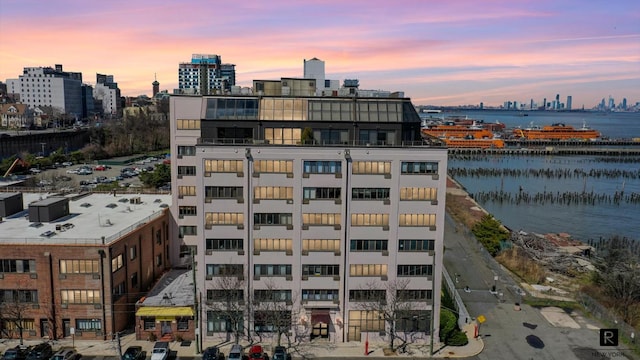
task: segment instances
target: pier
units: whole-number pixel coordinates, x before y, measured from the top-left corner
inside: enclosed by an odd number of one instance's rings
[[[559,142],[537,141],[523,141],[505,140],[506,146],[503,148],[448,148],[449,154],[485,154],[508,155],[579,155],[612,156],[640,156],[640,142],[628,141],[603,141],[593,142],[575,141]]]

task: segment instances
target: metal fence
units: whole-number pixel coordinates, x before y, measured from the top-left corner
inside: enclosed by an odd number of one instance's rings
[[[618,329],[620,338],[625,340],[635,352],[640,352],[640,347],[635,341],[636,333],[637,331],[630,325],[625,322],[611,310],[607,308],[596,300],[585,293],[579,292],[576,296],[576,301],[583,306],[586,311],[594,317],[602,322],[607,326],[611,328]]]

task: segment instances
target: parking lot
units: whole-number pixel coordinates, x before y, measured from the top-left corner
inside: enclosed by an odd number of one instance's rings
[[[117,183],[119,188],[142,188],[143,184],[139,179],[139,174],[143,172],[153,171],[157,165],[164,162],[160,159],[147,159],[128,165],[105,165],[97,163],[93,164],[66,164],[66,166],[61,164],[56,169],[46,169],[34,174],[35,180],[35,186],[43,188],[45,190],[74,190],[85,191],[94,189],[100,184],[110,184]]]

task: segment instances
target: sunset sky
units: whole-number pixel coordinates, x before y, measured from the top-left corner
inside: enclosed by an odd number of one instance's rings
[[[630,104],[640,101],[640,0],[539,0],[535,1],[501,0],[394,0],[298,0],[240,1],[170,0],[98,1],[64,0],[0,0],[0,81],[19,77],[24,67],[63,65],[66,71],[82,72],[85,83],[94,84],[96,73],[114,75],[124,96],[150,95],[155,74],[162,90],[172,91],[177,85],[178,63],[189,62],[193,53],[222,55],[222,62],[236,64],[237,85],[251,86],[253,79],[278,79],[282,77],[303,77],[303,60],[316,57],[324,61],[327,80],[360,79],[360,88],[402,91],[417,105],[456,105],[471,104],[500,105],[509,99],[528,103],[531,98],[540,103],[559,94],[563,103],[572,94],[574,107],[592,107],[611,94],[619,103],[625,96]]]

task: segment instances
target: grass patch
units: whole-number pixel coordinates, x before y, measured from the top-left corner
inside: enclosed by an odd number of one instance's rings
[[[539,308],[544,307],[556,307],[561,308],[565,310],[576,310],[583,311],[584,309],[579,303],[571,301],[564,301],[552,299],[543,298],[525,297],[523,299],[523,303],[533,307]]]
[[[518,276],[520,278],[529,283],[538,284],[544,281],[547,273],[543,266],[542,266],[537,262],[529,257],[523,250],[516,247],[502,251],[496,256],[496,260]]]

